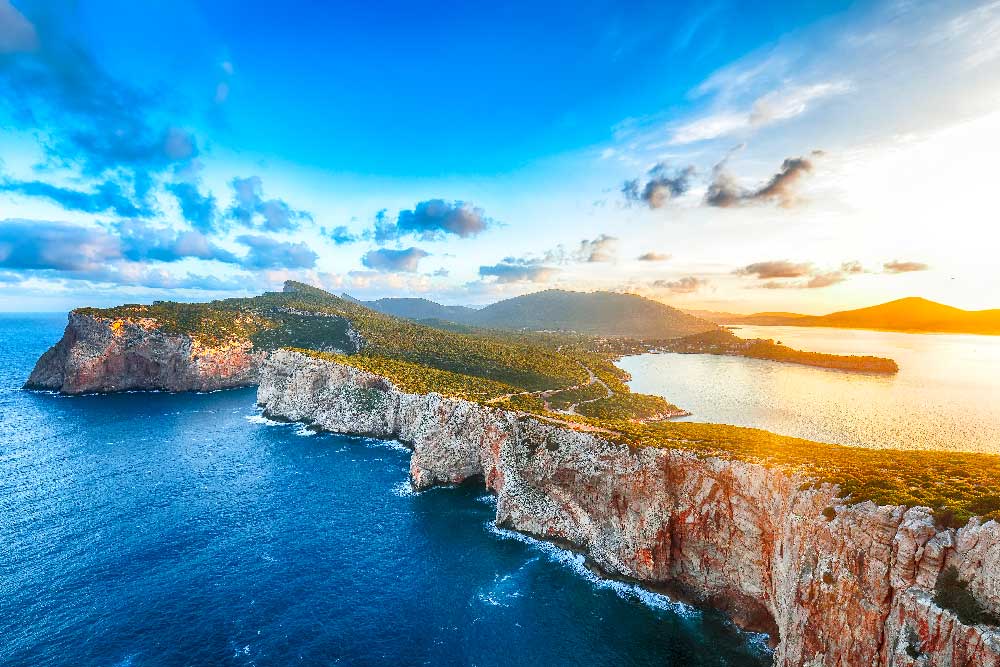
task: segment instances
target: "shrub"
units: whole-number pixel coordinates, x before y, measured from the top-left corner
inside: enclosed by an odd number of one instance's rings
[[[587,403],[579,404],[576,410],[579,414],[601,420],[653,420],[676,415],[681,411],[661,397],[642,394],[624,393],[616,393],[611,396]]]
[[[961,580],[957,568],[950,566],[944,570],[938,579],[935,589],[934,602],[940,607],[954,612],[962,622],[968,625],[986,624],[995,626],[1000,624],[1000,619],[985,609],[977,599],[968,590],[968,583]]]

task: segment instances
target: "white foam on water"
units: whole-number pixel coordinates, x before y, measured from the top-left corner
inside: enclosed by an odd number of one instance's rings
[[[368,438],[370,439],[365,439],[365,445],[370,448],[380,447],[387,448],[406,454],[411,454],[412,450],[401,443],[397,441]]]
[[[314,436],[318,433],[315,430],[311,429],[305,424],[301,424],[295,431],[295,435],[306,437],[310,436]]]
[[[408,479],[406,479],[401,481],[392,487],[392,493],[397,496],[402,497],[410,497],[418,495],[421,492],[414,490]]]
[[[515,571],[502,575],[495,575],[493,584],[488,588],[479,591],[475,598],[482,603],[492,606],[509,607],[509,601],[514,599],[524,597],[521,585],[518,580],[522,572],[539,559],[535,557],[521,564]]]
[[[621,598],[640,602],[651,608],[670,612],[685,618],[692,618],[700,616],[701,612],[693,606],[672,599],[668,596],[648,590],[636,584],[608,579],[599,576],[586,567],[585,558],[581,555],[561,548],[553,544],[533,538],[515,531],[499,528],[492,520],[485,523],[487,531],[502,539],[510,539],[529,545],[545,554],[550,561],[568,568],[585,579],[597,588],[612,590]]]
[[[474,499],[478,502],[495,508],[497,504],[497,500],[495,496],[491,494],[485,494]]]
[[[766,633],[755,632],[739,629],[737,630],[743,635],[748,646],[756,653],[760,655],[774,655],[774,649],[769,645],[770,636]]]
[[[477,594],[477,598],[479,601],[492,606],[501,606],[505,607],[510,606],[494,598],[492,593],[482,592]]]
[[[266,417],[261,414],[255,414],[253,415],[247,415],[245,418],[248,422],[258,424],[269,426],[274,426],[281,425],[284,423],[278,421],[272,420]]]

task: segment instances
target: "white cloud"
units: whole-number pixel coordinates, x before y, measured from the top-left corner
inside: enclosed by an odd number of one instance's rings
[[[794,118],[806,113],[821,100],[848,92],[851,88],[850,82],[842,80],[802,85],[788,85],[771,91],[755,99],[747,109],[736,111],[730,110],[713,112],[677,126],[673,129],[670,144],[681,145],[747,133],[754,129]]]
[[[961,46],[965,50],[964,63],[967,67],[976,67],[987,63],[1000,57],[1000,1],[994,1],[960,14],[949,20],[941,31],[933,36],[931,42],[953,43]]]
[[[852,89],[849,81],[835,81],[801,86],[792,86],[778,91],[774,91],[759,98],[754,102],[749,119],[754,126],[762,126],[775,122],[790,119],[805,113],[813,103],[825,98],[845,93]]]
[[[673,130],[670,145],[680,145],[713,139],[734,134],[749,127],[750,123],[749,115],[745,113],[725,112],[719,112],[702,117],[677,127]]]

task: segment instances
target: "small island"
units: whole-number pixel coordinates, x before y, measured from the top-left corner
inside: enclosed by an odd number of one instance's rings
[[[688,354],[709,354],[747,357],[854,372],[885,374],[896,374],[899,369],[898,365],[893,359],[864,355],[837,355],[792,349],[772,339],[742,339],[724,328],[656,343],[655,351]]]

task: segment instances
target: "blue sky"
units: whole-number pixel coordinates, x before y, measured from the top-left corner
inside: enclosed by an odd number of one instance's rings
[[[0,2],[0,310],[42,310],[168,298],[199,300],[273,289],[290,277],[361,296],[420,295],[451,303],[482,303],[546,287],[628,290],[689,308],[823,312],[917,294],[967,307],[987,307],[1000,285],[990,248],[998,238],[989,175],[1000,144],[1000,4],[995,2],[635,3],[360,3]]]

